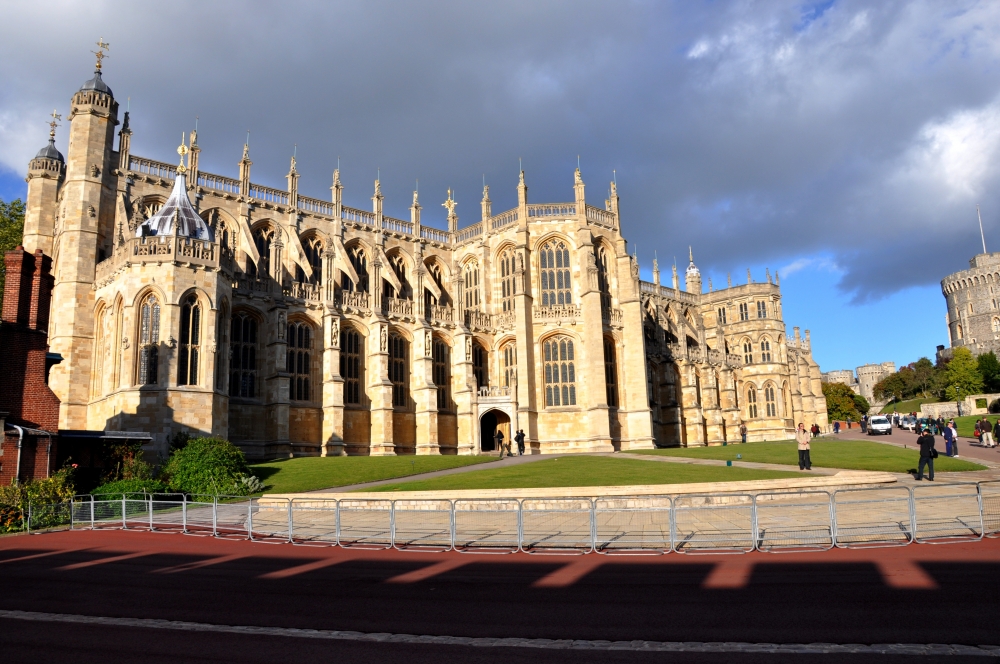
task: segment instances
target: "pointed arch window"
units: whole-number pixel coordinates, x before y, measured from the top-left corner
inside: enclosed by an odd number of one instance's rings
[[[767,363],[772,361],[771,346],[770,341],[766,336],[760,341],[761,359],[762,362]]]
[[[156,296],[151,294],[144,298],[140,307],[139,358],[138,384],[143,385],[152,385],[157,384],[158,376],[158,360],[160,305]]]
[[[309,324],[301,322],[288,323],[287,331],[286,372],[290,374],[289,385],[289,398],[294,401],[311,401],[311,365],[312,329]]]
[[[321,238],[315,235],[311,235],[307,238],[303,239],[301,243],[305,254],[306,261],[312,269],[312,275],[307,277],[304,271],[300,266],[296,266],[296,280],[300,283],[308,283],[314,285],[320,285],[322,282],[322,255],[324,247]]]
[[[406,262],[400,253],[395,253],[388,257],[389,264],[386,268],[393,270],[401,285],[399,292],[392,286],[387,281],[383,280],[384,287],[383,290],[385,297],[390,298],[394,297],[400,299],[412,300],[413,292],[407,277]]]
[[[343,289],[347,291],[368,292],[369,286],[368,257],[363,247],[359,245],[355,245],[347,249],[348,257],[359,279],[358,283],[354,283],[350,278],[344,275],[342,279]]]
[[[541,277],[542,307],[558,307],[572,305],[570,261],[569,250],[564,242],[554,240],[545,243],[541,250]]]
[[[747,303],[744,302],[739,304],[738,310],[739,312],[739,321],[745,321],[749,320],[749,309]]]
[[[466,265],[463,272],[464,290],[464,307],[468,310],[475,310],[480,308],[480,279],[478,262],[474,261],[470,261]]]
[[[516,344],[512,341],[504,345],[501,351],[501,357],[503,372],[503,386],[512,388],[516,386],[517,376]]]
[[[445,281],[443,269],[440,264],[436,262],[432,262],[427,267],[427,278],[433,281],[439,290],[441,294],[440,298],[435,297],[427,288],[424,289],[425,295],[425,306],[427,310],[427,315],[430,316],[430,307],[434,305],[449,306],[450,303],[447,291],[445,287]]]
[[[598,284],[601,300],[602,309],[607,310],[611,308],[610,280],[609,275],[609,259],[607,249],[602,245],[598,245],[595,249],[595,258],[597,270]]]
[[[727,316],[726,309],[724,306],[718,308],[717,313],[717,318],[718,324],[723,325],[727,324]]]
[[[755,387],[751,385],[747,390],[747,411],[748,419],[756,419],[758,415],[757,406],[757,393]]]
[[[503,312],[514,311],[514,293],[515,295],[514,268],[515,262],[513,250],[508,248],[503,251],[499,257],[500,282],[501,290],[501,308]]]
[[[196,296],[192,294],[186,297],[181,307],[180,318],[180,329],[178,349],[178,385],[197,385],[199,377],[200,345],[201,308]]]
[[[607,405],[612,408],[618,408],[617,366],[616,357],[616,350],[614,340],[610,338],[604,338],[604,345],[605,374],[606,386]]]
[[[359,332],[353,328],[344,326],[341,331],[340,344],[340,373],[344,381],[344,404],[349,405],[362,405],[362,390],[364,365],[363,360],[363,338]]]
[[[258,397],[258,369],[257,365],[258,327],[257,320],[246,313],[239,313],[232,317],[230,332],[230,388],[229,393],[231,397],[254,398]]]
[[[397,408],[407,407],[408,401],[408,343],[406,339],[397,333],[390,333],[389,338],[389,376],[392,384],[393,406]]]
[[[437,407],[440,412],[450,410],[450,401],[449,397],[451,376],[450,371],[450,348],[441,338],[434,338],[432,345],[432,377],[437,390]]]
[[[488,351],[482,345],[474,341],[472,345],[473,363],[473,370],[477,385],[477,388],[485,387],[489,385]]]
[[[225,381],[228,369],[224,358],[228,358],[229,338],[229,328],[230,324],[227,304],[225,302],[220,308],[220,312],[217,318],[217,329],[218,349],[215,355],[215,390],[225,390]]]
[[[576,405],[576,392],[575,357],[573,340],[564,336],[556,336],[544,342],[543,348],[546,406],[552,407]]]
[[[994,317],[992,320],[992,329],[994,333],[1000,332],[1000,317]]]
[[[254,231],[252,235],[256,249],[259,255],[259,261],[255,266],[251,260],[248,264],[248,275],[252,278],[263,279],[271,275],[271,249],[274,235],[274,231],[269,227],[264,227]]]
[[[769,383],[765,386],[764,390],[766,417],[777,417],[777,408],[776,391],[774,385]]]
[[[753,348],[752,343],[749,339],[745,339],[742,344],[745,364],[753,364]]]

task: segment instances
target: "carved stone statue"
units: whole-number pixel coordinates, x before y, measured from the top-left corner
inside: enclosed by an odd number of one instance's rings
[[[340,347],[339,341],[340,333],[340,322],[338,318],[333,318],[331,322],[331,333],[330,346],[336,349]]]
[[[385,326],[380,326],[380,347],[382,352],[387,352],[388,348],[387,329]]]

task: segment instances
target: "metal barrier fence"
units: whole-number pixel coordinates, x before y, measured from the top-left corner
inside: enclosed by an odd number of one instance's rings
[[[594,552],[607,555],[774,552],[845,547],[904,546],[913,543],[946,543],[1000,536],[1000,481],[989,482],[810,491],[662,496],[438,500],[402,499],[258,498],[172,494],[130,494],[115,496],[76,496],[71,503],[28,506],[26,530],[68,525],[74,529],[136,529],[309,545],[477,553],[584,554]]]

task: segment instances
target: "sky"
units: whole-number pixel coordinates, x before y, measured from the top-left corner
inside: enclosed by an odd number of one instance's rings
[[[744,283],[747,269],[760,281],[766,268],[781,273],[785,324],[811,330],[814,357],[825,371],[881,361],[911,362],[948,342],[940,280],[982,250],[975,206],[981,206],[986,247],[1000,249],[1000,3],[972,1],[669,1],[339,2],[199,2],[144,3],[94,1],[5,4],[0,45],[0,199],[24,196],[26,163],[45,143],[52,108],[67,117],[71,95],[92,73],[97,38],[111,43],[103,78],[131,114],[132,153],[172,162],[182,134],[198,123],[202,170],[234,177],[249,129],[253,181],[280,188],[295,151],[302,194],[327,199],[333,169],[340,163],[346,204],[369,210],[375,177],[380,176],[387,214],[406,219],[414,187],[419,187],[425,223],[444,227],[446,190],[455,190],[461,227],[477,221],[484,178],[496,212],[515,207],[518,164],[523,164],[531,202],[572,201],[573,170],[579,161],[590,203],[601,206],[613,178],[621,198],[622,229],[649,279],[655,252],[665,275],[676,257],[682,275],[690,246],[706,281]],[[67,151],[63,126],[56,145]]]

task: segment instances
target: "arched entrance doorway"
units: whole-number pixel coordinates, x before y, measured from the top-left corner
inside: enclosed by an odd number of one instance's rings
[[[503,433],[505,443],[509,441],[511,435],[510,418],[507,414],[500,410],[492,409],[483,414],[480,419],[481,445],[481,451],[485,452],[494,451],[498,451],[496,447],[494,435],[498,429]]]

